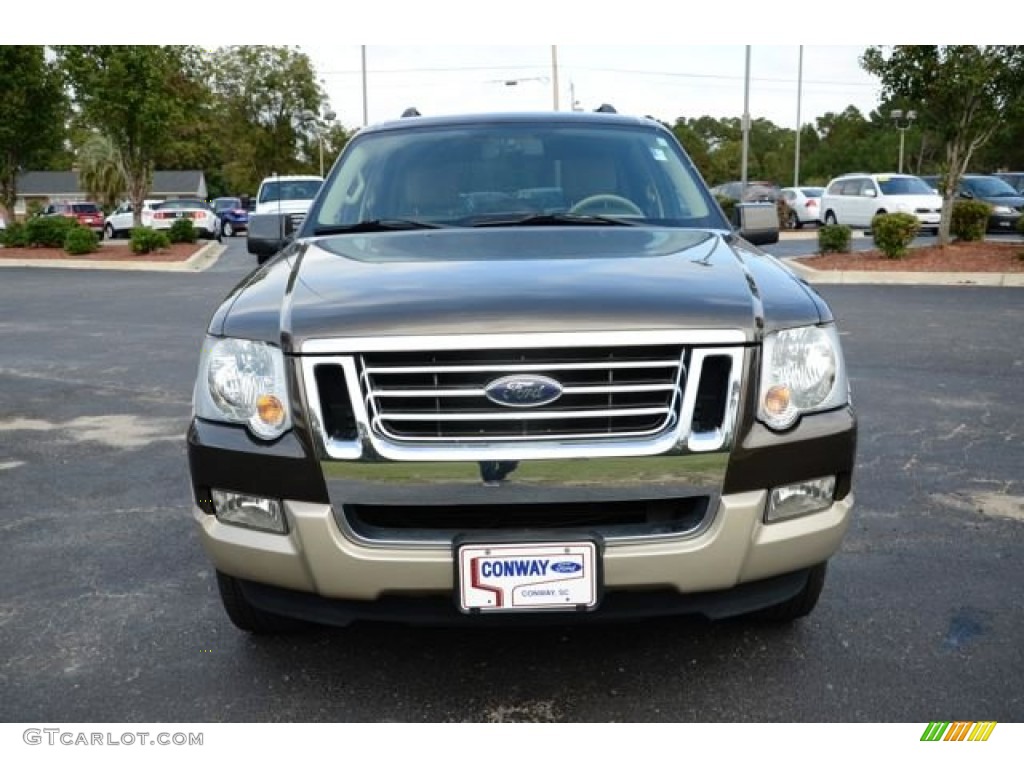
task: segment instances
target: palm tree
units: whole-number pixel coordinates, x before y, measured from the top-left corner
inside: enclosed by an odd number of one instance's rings
[[[80,183],[90,197],[98,202],[105,208],[115,207],[124,196],[127,189],[127,173],[120,153],[114,144],[108,137],[101,135],[94,135],[83,144],[78,153]]]

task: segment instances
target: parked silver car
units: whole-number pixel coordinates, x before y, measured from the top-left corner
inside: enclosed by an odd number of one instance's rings
[[[820,199],[825,191],[824,187],[788,187],[781,190],[780,195],[790,209],[788,225],[792,228],[797,229],[801,228],[806,224],[821,224],[821,218]]]

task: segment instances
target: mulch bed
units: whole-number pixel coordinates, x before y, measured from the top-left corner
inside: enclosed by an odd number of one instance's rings
[[[849,271],[934,272],[990,272],[995,273],[1024,272],[1024,243],[997,243],[984,241],[967,243],[954,243],[944,247],[934,246],[911,248],[907,256],[901,259],[890,259],[877,250],[838,254],[830,254],[794,259],[799,263],[813,269]]]
[[[196,243],[175,243],[166,249],[146,254],[134,254],[129,245],[117,245],[102,243],[97,252],[85,255],[71,255],[60,249],[34,247],[30,248],[12,248],[0,247],[0,259],[35,260],[59,260],[149,262],[184,262],[209,243],[201,240]]]

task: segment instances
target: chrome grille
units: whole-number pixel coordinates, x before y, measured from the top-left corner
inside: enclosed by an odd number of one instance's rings
[[[292,213],[288,215],[294,231],[298,231],[303,223],[306,215],[305,213]]]
[[[389,439],[402,442],[523,440],[650,436],[671,429],[678,420],[685,369],[685,348],[676,344],[655,346],[474,350],[365,353],[359,357],[360,387],[373,430]],[[487,395],[487,386],[507,376],[543,376],[561,384],[562,395],[548,404],[532,407],[513,407],[492,401]]]
[[[443,461],[536,459],[647,456],[669,452],[706,453],[730,447],[739,405],[747,337],[737,330],[652,330],[595,332],[318,338],[303,341],[298,361],[311,425],[326,457],[335,460]],[[543,405],[523,407],[492,402],[485,393],[489,385],[508,376],[548,377],[562,390],[560,397],[542,397]]]

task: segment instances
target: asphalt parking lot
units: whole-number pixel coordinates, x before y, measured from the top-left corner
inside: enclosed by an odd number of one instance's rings
[[[836,286],[821,288],[840,321],[861,426],[853,526],[831,567],[822,601],[811,617],[787,629],[742,620],[713,624],[691,619],[660,620],[612,627],[499,631],[362,626],[282,638],[252,638],[234,629],[222,612],[211,570],[192,527],[184,436],[197,357],[208,317],[219,300],[254,264],[237,238],[214,268],[198,275],[7,268],[0,271],[0,686],[0,720],[12,722],[379,721],[841,721],[1024,720],[1024,391],[1024,291],[981,287]]]

